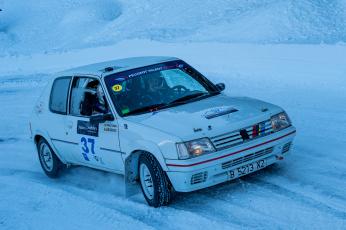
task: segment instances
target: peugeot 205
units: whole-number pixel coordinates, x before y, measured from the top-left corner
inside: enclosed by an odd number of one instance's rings
[[[171,57],[137,57],[106,62],[85,66],[65,71],[54,75],[35,105],[30,122],[31,134],[38,151],[39,160],[44,172],[50,177],[55,178],[66,166],[80,165],[124,175],[126,189],[130,195],[133,187],[139,185],[148,204],[155,207],[169,204],[175,192],[189,192],[208,187],[240,177],[264,168],[282,159],[289,153],[296,131],[285,111],[281,108],[272,104],[246,97],[230,97],[222,92],[225,88],[224,83],[214,84],[199,72],[184,61]]]

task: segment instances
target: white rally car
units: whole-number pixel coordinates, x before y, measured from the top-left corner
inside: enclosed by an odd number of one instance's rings
[[[261,101],[245,97],[229,97],[222,92],[226,86],[221,83],[215,85],[195,69],[180,59],[169,57],[138,57],[112,61],[90,65],[62,72],[54,76],[35,105],[30,124],[32,137],[37,147],[39,159],[44,172],[50,177],[57,177],[60,170],[70,165],[81,165],[125,175],[125,188],[130,192],[138,182],[149,205],[156,207],[169,204],[175,192],[188,192],[204,188],[228,181],[261,169],[283,159],[289,152],[296,132],[283,108]]]

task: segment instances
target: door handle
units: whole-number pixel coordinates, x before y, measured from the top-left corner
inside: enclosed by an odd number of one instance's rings
[[[73,127],[73,122],[71,121],[67,121],[67,124],[66,125],[68,129],[72,129]]]

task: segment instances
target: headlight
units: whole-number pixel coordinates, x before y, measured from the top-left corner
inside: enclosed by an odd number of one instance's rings
[[[200,138],[202,139],[198,139],[186,142],[181,143],[177,143],[177,147],[178,155],[179,159],[186,159],[199,156],[205,154],[209,153],[214,152],[216,151],[213,145],[208,138]]]
[[[281,112],[283,113],[280,113],[271,117],[271,123],[273,131],[276,132],[281,130],[291,125],[291,122],[288,116],[285,112]]]

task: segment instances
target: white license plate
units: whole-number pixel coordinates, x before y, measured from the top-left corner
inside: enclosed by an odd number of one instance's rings
[[[255,171],[259,170],[266,167],[266,161],[264,158],[263,160],[259,160],[255,162],[239,167],[233,170],[229,171],[229,175],[230,179],[234,179],[248,174]]]

